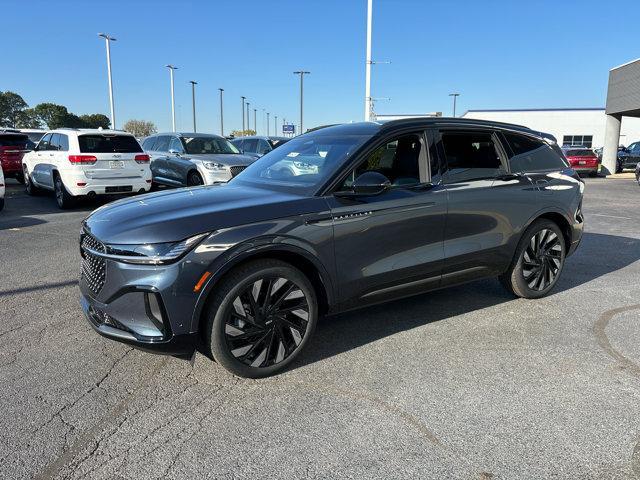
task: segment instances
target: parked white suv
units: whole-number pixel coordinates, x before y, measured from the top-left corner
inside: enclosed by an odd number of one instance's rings
[[[27,193],[34,196],[40,189],[53,190],[59,207],[64,209],[72,206],[78,197],[107,194],[142,193],[149,191],[151,187],[151,175],[149,155],[145,154],[135,137],[125,132],[97,129],[60,129],[46,132],[34,149],[23,157],[22,162]]]

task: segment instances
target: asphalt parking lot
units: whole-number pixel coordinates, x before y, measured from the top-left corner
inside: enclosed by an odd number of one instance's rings
[[[52,197],[27,197],[19,186],[8,181],[6,208],[0,215],[0,478],[456,478],[483,479],[564,478],[638,478],[640,472],[640,187],[630,179],[588,179],[584,207],[587,225],[582,245],[569,260],[553,295],[540,300],[513,299],[492,279],[322,320],[309,348],[288,372],[262,381],[237,379],[200,354],[194,362],[147,354],[97,336],[85,321],[79,309],[76,282],[79,269],[77,238],[81,219],[99,203],[86,204],[73,211],[59,212]]]

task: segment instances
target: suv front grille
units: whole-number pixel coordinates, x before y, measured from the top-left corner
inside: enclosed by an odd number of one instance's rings
[[[231,166],[230,168],[231,176],[234,177],[236,176],[240,173],[245,169],[246,169],[246,166]]]
[[[85,280],[91,292],[98,295],[105,283],[106,271],[106,265],[103,258],[92,254],[87,251],[87,248],[97,252],[105,253],[106,249],[102,243],[89,234],[83,233],[81,236],[81,252],[82,260],[81,275]]]

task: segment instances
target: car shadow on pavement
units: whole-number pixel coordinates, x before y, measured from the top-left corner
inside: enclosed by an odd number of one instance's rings
[[[305,353],[293,364],[293,368],[313,363],[348,351],[395,334],[442,320],[515,300],[496,279],[486,279],[383,304],[323,318],[318,324],[316,332]],[[571,289],[628,266],[640,259],[640,239],[593,233],[585,233],[581,244],[575,254],[568,258],[562,275],[551,295]]]

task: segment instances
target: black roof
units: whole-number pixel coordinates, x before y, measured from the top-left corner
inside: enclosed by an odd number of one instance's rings
[[[321,134],[372,135],[406,127],[407,128],[415,127],[420,128],[431,126],[438,127],[481,127],[498,128],[504,130],[510,130],[556,141],[555,137],[550,134],[533,130],[527,127],[520,125],[494,121],[462,118],[440,117],[416,117],[403,119],[375,122],[365,122],[353,123],[330,126],[315,130],[314,133]]]

